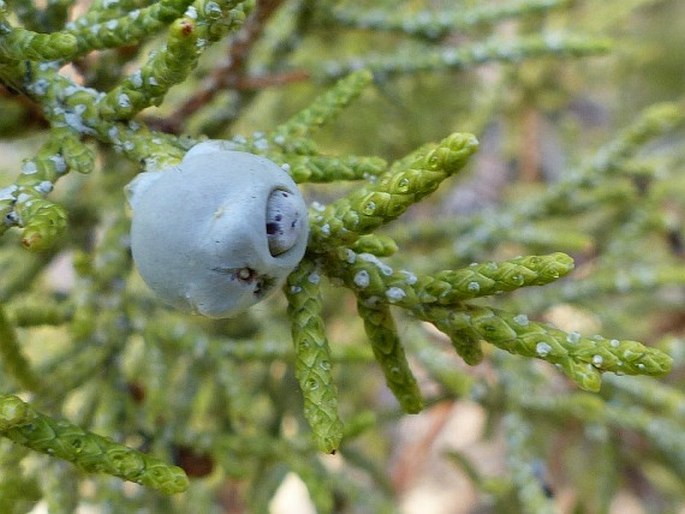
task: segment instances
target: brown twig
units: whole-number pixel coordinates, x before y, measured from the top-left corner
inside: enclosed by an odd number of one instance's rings
[[[291,72],[268,77],[245,77],[246,66],[249,55],[254,45],[259,39],[267,22],[284,0],[259,0],[254,9],[241,28],[236,34],[229,47],[226,64],[215,69],[205,80],[201,88],[185,101],[182,105],[166,118],[157,120],[150,120],[150,124],[163,131],[175,133],[180,133],[187,118],[209,102],[222,90],[228,88],[246,91],[303,79],[301,73],[295,75]]]

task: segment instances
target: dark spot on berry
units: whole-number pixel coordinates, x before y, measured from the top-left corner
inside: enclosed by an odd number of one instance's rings
[[[276,283],[275,279],[267,275],[260,276],[257,281],[257,286],[254,291],[254,295],[258,298],[264,297],[272,290]]]

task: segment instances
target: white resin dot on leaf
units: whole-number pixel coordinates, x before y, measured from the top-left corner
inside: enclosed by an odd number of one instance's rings
[[[536,345],[536,352],[538,356],[543,357],[547,356],[552,350],[552,348],[548,343],[544,342],[538,342]]]
[[[370,282],[370,278],[369,273],[365,270],[360,270],[354,276],[353,280],[356,286],[362,288],[368,287]]]
[[[515,316],[514,315],[513,320],[517,325],[522,326],[526,326],[529,324],[529,320],[526,314],[519,314]]]
[[[387,297],[390,302],[396,302],[402,300],[406,295],[405,291],[398,287],[390,287],[385,293]]]

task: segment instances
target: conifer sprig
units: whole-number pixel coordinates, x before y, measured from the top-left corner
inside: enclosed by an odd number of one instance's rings
[[[3,394],[0,398],[0,434],[31,449],[57,457],[73,463],[85,471],[93,473],[105,473],[150,487],[166,494],[172,494],[184,491],[188,486],[188,480],[184,472],[179,468],[117,443],[110,439],[86,431],[66,421],[59,421],[41,414],[17,397]]]
[[[397,218],[412,205],[436,190],[440,183],[463,168],[472,154],[477,150],[478,143],[474,135],[456,133],[445,139],[425,155],[420,156],[404,169],[382,175],[376,183],[360,189],[341,199],[325,207],[322,212],[314,214],[311,232],[312,243],[316,249],[336,248],[352,243],[361,236],[372,232],[381,226]]]
[[[296,374],[304,399],[304,413],[313,431],[313,435],[318,448],[325,453],[334,453],[339,446],[342,436],[342,423],[338,414],[337,389],[332,380],[332,359],[321,314],[322,304],[320,285],[321,276],[312,262],[303,261],[297,270],[291,274],[285,287],[285,292],[289,303],[288,312],[292,322],[292,336],[296,357]]]
[[[571,13],[566,0],[522,0],[461,9],[426,10],[416,1],[407,9],[374,10],[344,2],[260,0],[94,0],[83,14],[68,20],[81,7],[71,0],[0,2],[0,93],[0,129],[11,135],[44,126],[50,133],[0,192],[0,234],[8,245],[0,249],[0,366],[7,381],[0,403],[0,512],[13,512],[44,497],[50,510],[72,512],[80,507],[82,488],[68,461],[87,473],[104,473],[147,486],[130,495],[97,484],[92,499],[124,513],[148,503],[179,511],[215,509],[217,476],[246,479],[252,497],[245,502],[263,512],[288,472],[300,476],[321,514],[361,492],[368,511],[393,511],[391,487],[383,471],[349,444],[361,435],[379,436],[378,424],[443,400],[470,398],[490,410],[502,409],[511,483],[525,511],[547,512],[551,504],[533,462],[545,459],[547,431],[537,431],[533,414],[577,420],[604,433],[629,430],[656,449],[649,457],[662,473],[684,474],[682,395],[676,387],[641,377],[632,383],[619,375],[657,376],[669,372],[673,360],[659,349],[636,342],[563,331],[540,321],[540,305],[552,305],[560,296],[508,297],[505,293],[548,284],[571,273],[574,260],[557,250],[581,253],[579,261],[593,260],[589,247],[608,258],[590,279],[568,276],[560,298],[573,301],[660,289],[685,281],[677,263],[648,269],[620,264],[638,251],[632,243],[650,230],[665,234],[664,193],[651,188],[678,159],[651,161],[638,155],[651,141],[680,127],[685,119],[681,103],[661,104],[650,109],[572,172],[555,175],[534,195],[523,195],[474,217],[452,216],[441,222],[418,214],[419,229],[405,213],[469,163],[479,144],[474,134],[455,133],[438,142],[423,144],[422,120],[405,120],[415,130],[402,141],[397,120],[372,136],[382,155],[326,154],[314,139],[372,85],[377,89],[363,100],[393,102],[427,86],[409,78],[428,75],[433,86],[463,70],[458,125],[480,135],[503,107],[531,109],[541,79],[559,59],[605,54],[611,45],[604,38],[548,29]],[[283,289],[288,309],[279,298],[234,320],[200,320],[164,309],[132,272],[123,186],[136,171],[159,171],[177,164],[206,133],[226,149],[265,155],[291,174],[311,199],[308,252]],[[273,90],[258,90],[305,80],[337,83],[291,117],[291,97],[280,95],[276,118],[246,137],[235,133],[260,118]],[[352,373],[375,362],[400,406],[385,412],[362,405],[354,393],[378,386],[375,374],[349,394]],[[597,208],[631,209],[616,231],[585,231],[575,218]],[[151,493],[176,494],[190,485],[184,471],[96,433],[127,434],[126,442],[179,463],[198,482],[191,494],[160,502]],[[498,63],[511,64],[482,98],[467,70]],[[332,34],[342,53],[357,50],[364,38],[382,43],[354,57],[333,57],[315,46]],[[552,367],[529,365],[536,359],[552,364],[583,390],[598,392],[603,373],[615,373],[600,395],[576,392]],[[70,260],[76,276],[66,287],[51,284],[59,259]],[[193,127],[199,109],[215,112],[194,134],[179,135],[182,126]],[[144,109],[170,102],[167,120],[145,118]],[[57,457],[46,468],[36,472],[31,450]],[[670,258],[681,253],[678,227],[670,227]],[[603,445],[605,466],[614,465],[614,445]],[[451,92],[447,87],[434,97],[440,107]],[[342,317],[356,305],[359,324]],[[550,375],[563,394],[549,395]],[[346,288],[350,303],[339,302],[339,287]],[[36,408],[14,394],[33,394]],[[341,453],[331,465],[319,453]],[[348,27],[354,27],[355,45],[347,45]],[[383,155],[407,154],[389,165]],[[494,25],[504,19],[515,21],[502,30]],[[601,234],[612,234],[607,244],[596,244]],[[340,194],[328,185],[346,181]],[[76,424],[46,414],[68,415]],[[479,487],[488,483],[470,471]],[[224,39],[227,47],[207,50]],[[359,117],[360,131],[371,120]]]

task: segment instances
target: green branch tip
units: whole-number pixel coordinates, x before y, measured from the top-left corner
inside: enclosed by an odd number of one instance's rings
[[[74,464],[86,472],[105,473],[152,488],[166,494],[173,494],[185,491],[190,484],[183,470],[176,466],[169,465],[160,460],[117,443],[111,439],[88,432],[66,421],[53,419],[34,410],[30,405],[13,395],[1,395],[0,400],[0,434],[23,446],[63,459]]]
[[[585,35],[570,34],[561,32],[521,36],[513,41],[496,36],[488,40],[458,47],[429,48],[421,47],[406,47],[389,54],[372,54],[368,56],[351,58],[347,61],[333,61],[318,63],[314,76],[321,81],[334,79],[347,74],[360,66],[382,75],[409,74],[424,71],[462,70],[482,65],[490,62],[517,63],[525,60],[553,56],[568,58],[575,58],[606,53],[611,49],[612,44],[609,39]]]
[[[337,250],[336,260],[330,263],[327,269],[332,276],[342,279],[346,286],[352,289],[356,294],[368,297],[374,296],[384,298],[390,290],[401,290],[402,294],[393,301],[395,305],[418,312],[432,305],[452,306],[459,309],[462,301],[511,291],[524,287],[545,285],[556,280],[573,270],[573,260],[567,255],[559,252],[547,255],[518,257],[507,261],[476,263],[461,269],[440,271],[432,275],[415,275],[405,270],[396,270],[377,259],[375,254],[356,253],[347,247]]]
[[[440,9],[433,8],[407,12],[405,10],[392,7],[388,9],[363,7],[358,9],[352,5],[345,5],[334,9],[333,14],[338,22],[364,29],[399,31],[414,35],[420,35],[430,39],[438,39],[443,37],[451,31],[463,31],[475,28],[487,23],[492,23],[509,18],[515,18],[535,13],[541,13],[570,4],[570,0],[519,0],[507,2],[502,5],[480,5],[476,4],[472,7],[456,9],[452,8]]]
[[[360,236],[372,233],[376,229],[400,216],[411,206],[435,191],[441,182],[464,167],[470,157],[478,150],[478,140],[474,135],[466,133],[454,133],[430,149],[424,154],[412,154],[413,160],[403,161],[404,167],[393,166],[390,171],[382,175],[376,183],[357,190],[326,207],[314,216],[311,229],[311,240],[317,250],[334,249],[354,243]]]
[[[452,304],[459,301],[510,291],[523,287],[545,285],[567,275],[574,267],[573,259],[564,253],[558,252],[553,254],[538,256],[526,256],[500,262],[475,263],[466,268],[439,272],[434,275],[419,279],[416,287],[418,299],[424,303]]]
[[[335,85],[319,96],[307,107],[275,129],[272,138],[299,137],[307,135],[314,129],[321,127],[331,121],[346,107],[361,94],[364,88],[372,82],[373,76],[371,72],[363,69],[352,73],[337,81]]]
[[[34,419],[36,416],[33,410],[28,404],[17,397],[12,395],[4,395],[0,397],[0,432],[3,432],[14,427],[27,423]]]
[[[129,119],[141,110],[149,106],[161,104],[164,97],[171,87],[183,81],[192,71],[195,67],[200,53],[197,47],[198,33],[196,23],[190,18],[181,18],[174,21],[169,29],[166,47],[154,54],[142,68],[126,79],[122,85],[112,90],[105,96],[100,105],[100,113],[105,120],[124,119]]]
[[[312,262],[305,260],[288,278],[285,290],[288,301],[288,313],[291,320],[291,329],[296,358],[296,375],[304,400],[304,414],[312,430],[314,440],[318,449],[325,453],[334,453],[339,447],[343,433],[343,426],[338,414],[338,404],[337,389],[332,378],[332,359],[322,317],[322,301],[319,284],[320,276]]]
[[[659,350],[631,340],[606,339],[600,336],[584,337],[577,333],[568,333],[551,326],[529,320],[525,315],[515,315],[490,308],[469,306],[468,310],[454,314],[463,328],[472,330],[486,341],[513,354],[545,360],[560,367],[562,371],[582,389],[592,391],[598,391],[601,384],[601,373],[608,372],[619,374],[660,376],[670,373],[673,361],[671,357]]]
[[[23,226],[22,237],[22,245],[29,250],[34,251],[43,251],[51,248],[66,229],[67,223],[67,215],[65,209],[61,206],[42,198],[36,198],[23,202],[17,202],[15,209],[20,218],[30,220]]]
[[[370,342],[376,359],[384,373],[387,385],[397,399],[404,412],[411,413],[418,413],[424,408],[423,399],[416,380],[411,371],[394,322],[388,306],[369,307],[361,299],[357,304],[358,311],[364,322],[365,331]]]

